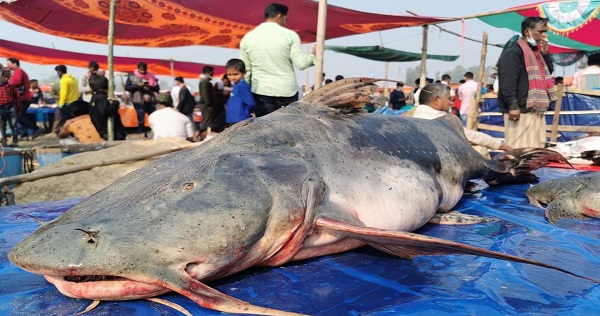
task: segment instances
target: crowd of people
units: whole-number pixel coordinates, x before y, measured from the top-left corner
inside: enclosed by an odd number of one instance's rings
[[[225,66],[226,72],[219,81],[214,79],[214,67],[204,66],[198,86],[199,98],[195,97],[192,87],[181,77],[174,78],[173,87],[168,93],[161,93],[159,81],[144,62],[137,63],[137,69],[128,74],[124,88],[136,114],[137,123],[132,132],[155,138],[177,137],[193,141],[202,140],[208,133],[219,132],[250,117],[261,117],[297,101],[300,94],[311,91],[299,91],[294,69],[305,69],[315,64],[314,48],[310,54],[302,53],[299,35],[287,28],[288,9],[285,5],[273,3],[265,8],[263,22],[243,37],[240,43],[240,58],[230,59]],[[545,142],[545,112],[556,98],[555,82],[560,83],[562,78],[552,78],[553,67],[548,54],[547,19],[531,17],[522,22],[522,38],[512,47],[505,49],[497,64],[496,83],[492,85],[477,84],[473,72],[466,72],[458,85],[454,85],[450,76],[446,73],[436,82],[430,77],[422,88],[418,78],[415,83],[416,88],[408,90],[400,81],[380,107],[371,103],[364,106],[368,111],[388,115],[402,115],[433,120],[450,112],[459,117],[465,126],[479,86],[483,95],[487,90],[498,94],[498,101],[505,120],[505,142],[465,128],[467,139],[473,144],[495,149],[505,150],[515,147],[543,147]],[[119,116],[120,101],[110,99],[107,93],[108,82],[97,61],[90,61],[88,70],[77,79],[68,73],[65,65],[55,66],[60,85],[53,88],[57,106],[54,130],[63,143],[83,143],[107,140],[109,136],[108,123],[109,118],[114,120],[112,133],[115,140],[125,139],[127,134]],[[16,58],[9,58],[0,80],[0,109],[2,144],[7,145],[7,124],[12,132],[12,145],[16,146],[20,137],[24,135],[36,138],[44,131],[25,114],[30,103],[42,103],[44,99],[36,79],[30,80]],[[575,74],[573,85],[582,88],[600,88],[600,53],[589,56],[588,67]],[[343,75],[336,75],[335,81],[343,79]],[[334,81],[327,79],[325,85]]]

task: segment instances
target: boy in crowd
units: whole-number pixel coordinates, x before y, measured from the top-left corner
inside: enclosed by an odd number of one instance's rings
[[[231,59],[226,64],[226,70],[227,76],[234,86],[227,103],[226,114],[226,123],[228,127],[239,122],[251,117],[251,113],[256,103],[252,95],[250,86],[245,80],[246,68],[245,63],[239,59]]]

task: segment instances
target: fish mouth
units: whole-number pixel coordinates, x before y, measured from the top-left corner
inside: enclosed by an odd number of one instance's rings
[[[95,300],[114,301],[132,300],[152,297],[172,291],[160,285],[151,283],[147,283],[131,279],[125,277],[106,275],[44,275],[45,279],[49,282],[55,285],[59,292],[69,297]]]

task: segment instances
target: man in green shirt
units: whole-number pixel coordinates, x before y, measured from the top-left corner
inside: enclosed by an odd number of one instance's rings
[[[282,4],[272,3],[265,8],[265,21],[244,36],[240,44],[240,57],[246,65],[247,69],[246,77],[251,85],[252,92],[256,103],[254,110],[257,117],[265,115],[298,100],[298,93],[299,89],[293,67],[303,70],[315,64],[314,47],[313,53],[306,55],[302,52],[300,38],[296,32],[286,28],[288,7]]]

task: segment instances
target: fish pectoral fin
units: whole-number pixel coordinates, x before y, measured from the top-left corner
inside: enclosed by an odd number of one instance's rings
[[[335,231],[346,236],[364,241],[371,246],[387,253],[404,258],[412,258],[421,255],[430,255],[459,254],[481,256],[504,260],[529,264],[552,269],[597,283],[600,283],[600,281],[582,276],[559,267],[520,257],[501,253],[448,240],[411,233],[398,231],[393,231],[354,225],[324,217],[319,217],[315,224],[318,229]]]
[[[560,220],[565,219],[588,219],[582,214],[583,210],[579,209],[575,203],[570,199],[557,199],[550,202],[547,206],[545,210],[545,215],[550,223],[555,224]]]
[[[210,309],[228,313],[230,313],[264,315],[273,315],[296,316],[305,315],[300,313],[288,312],[254,305],[225,294],[202,283],[188,276],[181,281],[188,285],[187,287],[179,287],[173,284],[167,284],[166,287],[187,297],[203,307]]]
[[[427,222],[431,224],[452,225],[467,225],[483,223],[487,223],[496,221],[499,219],[492,217],[481,217],[476,215],[472,215],[466,214],[456,211],[452,211],[448,212],[437,212],[432,219]]]

